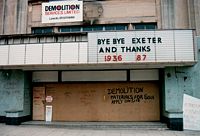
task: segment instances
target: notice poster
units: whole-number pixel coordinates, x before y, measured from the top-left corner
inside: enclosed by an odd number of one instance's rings
[[[52,106],[48,106],[50,105],[46,106],[46,122],[51,122],[52,120]]]
[[[81,1],[56,1],[58,2],[54,2],[42,3],[42,23],[53,23],[68,22],[72,22],[83,21],[83,2]]]
[[[184,94],[183,107],[183,128],[187,130],[200,130],[200,99],[195,98],[191,96]]]

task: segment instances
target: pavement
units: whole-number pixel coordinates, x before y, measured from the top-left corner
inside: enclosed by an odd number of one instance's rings
[[[0,124],[0,136],[200,136],[200,131],[173,131],[166,129],[157,129],[159,130],[153,129],[154,130],[146,129],[99,129],[87,128],[83,129],[79,128],[71,128],[50,126],[30,125],[24,125],[14,126],[10,125]]]

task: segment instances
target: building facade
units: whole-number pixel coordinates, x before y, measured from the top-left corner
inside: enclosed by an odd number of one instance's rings
[[[79,0],[69,1],[27,0],[2,0],[0,3],[1,7],[0,12],[0,122],[4,122],[7,124],[19,124],[22,122],[31,120],[74,121],[158,121],[167,123],[168,127],[175,130],[183,130],[183,94],[187,94],[195,97],[200,98],[200,91],[198,91],[200,78],[199,63],[199,55],[200,15],[200,2],[196,0],[116,0],[93,1],[91,0],[77,1]]]

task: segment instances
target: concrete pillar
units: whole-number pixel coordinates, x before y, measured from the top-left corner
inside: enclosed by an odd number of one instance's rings
[[[161,23],[162,29],[188,29],[189,27],[189,17],[188,4],[188,0],[161,0]]]
[[[200,22],[200,1],[198,0],[194,0],[194,8],[195,12],[194,10],[195,14],[195,25],[196,31],[198,36],[200,36],[200,24],[199,26]]]
[[[1,9],[0,10],[1,13],[0,14],[1,17],[0,22],[1,27],[3,27],[4,28],[0,28],[0,33],[3,34],[25,34],[27,29],[27,24],[28,4],[28,0],[3,0],[0,2],[0,6],[1,4],[3,8]],[[2,13],[1,11],[2,9]],[[4,30],[1,30],[2,29]]]
[[[27,33],[27,19],[28,15],[27,17],[28,11],[28,0],[18,0],[17,11],[17,22],[16,27],[17,27],[16,29],[16,33],[19,34],[23,34]]]
[[[188,6],[188,14],[189,28],[191,29],[195,29],[196,28],[195,23],[195,11],[194,4],[194,0],[187,0]]]
[[[161,29],[172,29],[175,27],[175,23],[174,19],[175,21],[174,10],[174,0],[161,0]]]
[[[29,73],[19,70],[1,70],[0,73],[0,83],[1,81],[0,88],[0,122],[5,122],[6,124],[17,125],[21,123],[23,121],[30,120],[31,118],[31,83],[29,79],[30,78]]]
[[[164,92],[163,92],[165,97],[164,100],[164,112],[163,110],[164,118],[165,122],[167,122],[169,128],[173,130],[183,130],[183,120],[182,103],[182,89],[180,85],[180,80],[177,74],[177,71],[175,67],[171,67],[173,68],[165,68],[164,77],[165,75],[165,87]]]
[[[189,18],[188,14],[189,16],[188,9],[188,5],[187,0],[174,0],[174,8],[175,6],[174,11],[175,18],[174,16],[175,22],[175,28],[178,29],[188,29],[189,27]]]
[[[4,0],[1,0],[0,3],[0,8],[1,6],[0,11],[0,35],[4,34],[3,33],[3,31],[4,27],[3,29],[4,16]]]
[[[182,130],[183,128],[183,95],[186,94],[193,96],[200,99],[200,90],[199,92],[200,84],[200,70],[199,72],[200,66],[200,62],[199,64],[200,56],[199,50],[200,48],[200,38],[197,38],[198,50],[198,63],[193,66],[183,67],[173,67],[165,68],[164,71],[164,88],[162,92],[163,92],[163,113],[164,119],[167,123],[169,128],[175,130]]]

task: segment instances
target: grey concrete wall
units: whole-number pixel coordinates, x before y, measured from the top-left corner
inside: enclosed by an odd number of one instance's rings
[[[31,99],[30,94],[31,94],[29,81],[31,81],[32,80],[28,80],[29,75],[20,70],[1,70],[0,73],[0,112],[0,116],[6,116],[6,111],[24,111],[21,113],[21,117],[22,116],[30,115],[31,112],[30,107],[31,109]]]
[[[174,0],[161,0],[161,29],[173,29],[175,26],[174,17],[175,19],[174,10]]]
[[[161,23],[162,29],[188,29],[189,27],[189,21],[188,4],[187,0],[161,0]]]
[[[163,99],[163,114],[166,116],[170,117],[170,115],[176,118],[181,118],[181,114],[177,114],[182,112],[183,100],[183,93],[188,94],[195,97],[200,98],[200,92],[199,90],[200,86],[199,81],[200,83],[200,62],[197,63],[197,64],[191,67],[175,67],[165,68],[164,71],[164,76],[163,95],[162,93]],[[196,33],[198,37],[200,34],[200,1],[198,0],[161,0],[161,25],[162,29],[196,29]],[[197,41],[198,45],[198,48],[200,48],[200,39],[199,37]],[[200,53],[198,51],[198,61],[200,60],[200,56],[199,58]]]
[[[27,32],[27,24],[28,8],[28,0],[18,0],[17,11],[17,20],[16,29],[16,33],[22,34]]]
[[[189,19],[188,21],[189,17],[188,9],[188,5],[187,1],[189,0],[174,0],[174,4],[175,8],[174,7],[175,19],[175,28],[178,29],[188,29],[189,27]]]
[[[191,67],[177,67],[165,68],[164,76],[165,80],[164,94],[163,94],[165,97],[163,104],[164,102],[164,112],[168,111],[169,112],[182,112],[183,102],[183,94],[187,94],[193,96],[197,98],[200,98],[200,90],[199,92],[200,84],[200,62],[197,63],[197,64]],[[198,43],[198,47],[200,50],[200,38],[197,39]],[[198,62],[200,59],[200,52],[198,52]]]
[[[133,1],[129,0],[123,1],[118,2],[113,0],[114,1],[86,2],[84,4],[85,7],[84,12],[84,23],[88,21],[90,22],[90,24],[97,20],[99,20],[96,23],[128,23],[153,22],[158,22],[158,27],[162,29],[189,29],[187,28],[197,29],[197,34],[200,34],[200,0],[161,0],[141,1],[137,0]],[[28,0],[1,0],[0,3],[1,8],[0,11],[0,34],[17,34],[30,33],[31,27],[38,27],[43,26],[43,27],[47,26],[72,25],[83,24],[81,23],[71,23],[47,24],[41,24],[40,20],[41,12],[41,8],[36,8],[36,4],[33,8],[31,4],[28,8]],[[141,11],[137,10],[137,12],[134,11],[138,6],[136,5],[132,12],[130,7],[128,13],[121,12],[113,14],[109,11],[119,8],[124,9],[120,7],[122,4],[126,6],[132,4],[134,8],[134,4],[139,4],[141,7]],[[38,18],[40,22],[34,21],[34,16]],[[97,12],[99,8],[102,8],[102,12]],[[142,8],[141,5],[147,6]],[[41,4],[38,5],[41,6]],[[33,10],[36,9],[36,11]]]
[[[200,37],[197,41],[199,46],[198,53],[198,63],[193,66],[189,67],[173,67],[165,68],[164,71],[164,79],[162,87],[162,113],[161,113],[163,118],[162,118],[167,124],[170,129],[175,130],[183,130],[183,98],[184,94],[188,94],[189,95],[200,99],[200,90],[199,92],[200,84],[200,61],[199,63],[200,57],[200,51],[199,53],[200,45]]]
[[[4,11],[4,10],[3,6],[4,8],[3,0],[1,0],[0,3],[0,7],[3,7],[1,8],[0,9],[0,34],[4,33],[3,32],[3,25],[4,15],[3,17],[4,13],[3,15]]]
[[[26,33],[27,25],[27,17],[28,11],[27,13],[28,7],[28,0],[1,0],[0,2],[0,6],[2,6],[0,10],[0,34],[22,34]]]
[[[200,35],[200,1],[198,0],[161,0],[160,2],[161,9],[160,7],[161,17],[161,29],[196,29],[197,35]]]
[[[24,72],[24,96],[23,107],[23,111],[22,116],[26,116],[31,115],[32,107],[32,85],[31,87],[32,83],[32,73],[30,72]]]
[[[83,16],[83,20],[82,22],[60,23],[41,23],[41,3],[38,3],[33,1],[29,3],[28,27],[28,31],[30,34],[31,30],[31,27],[40,27],[55,26],[78,25],[84,25],[105,24],[127,23],[155,22],[160,19],[156,16],[159,15],[159,14],[157,10],[160,6],[159,5],[159,0],[110,0],[107,0],[103,1],[84,1]]]
[[[194,0],[194,8],[195,16],[194,14],[195,18],[194,21],[195,19],[195,26],[197,33],[197,35],[200,35],[200,1],[198,0]]]

